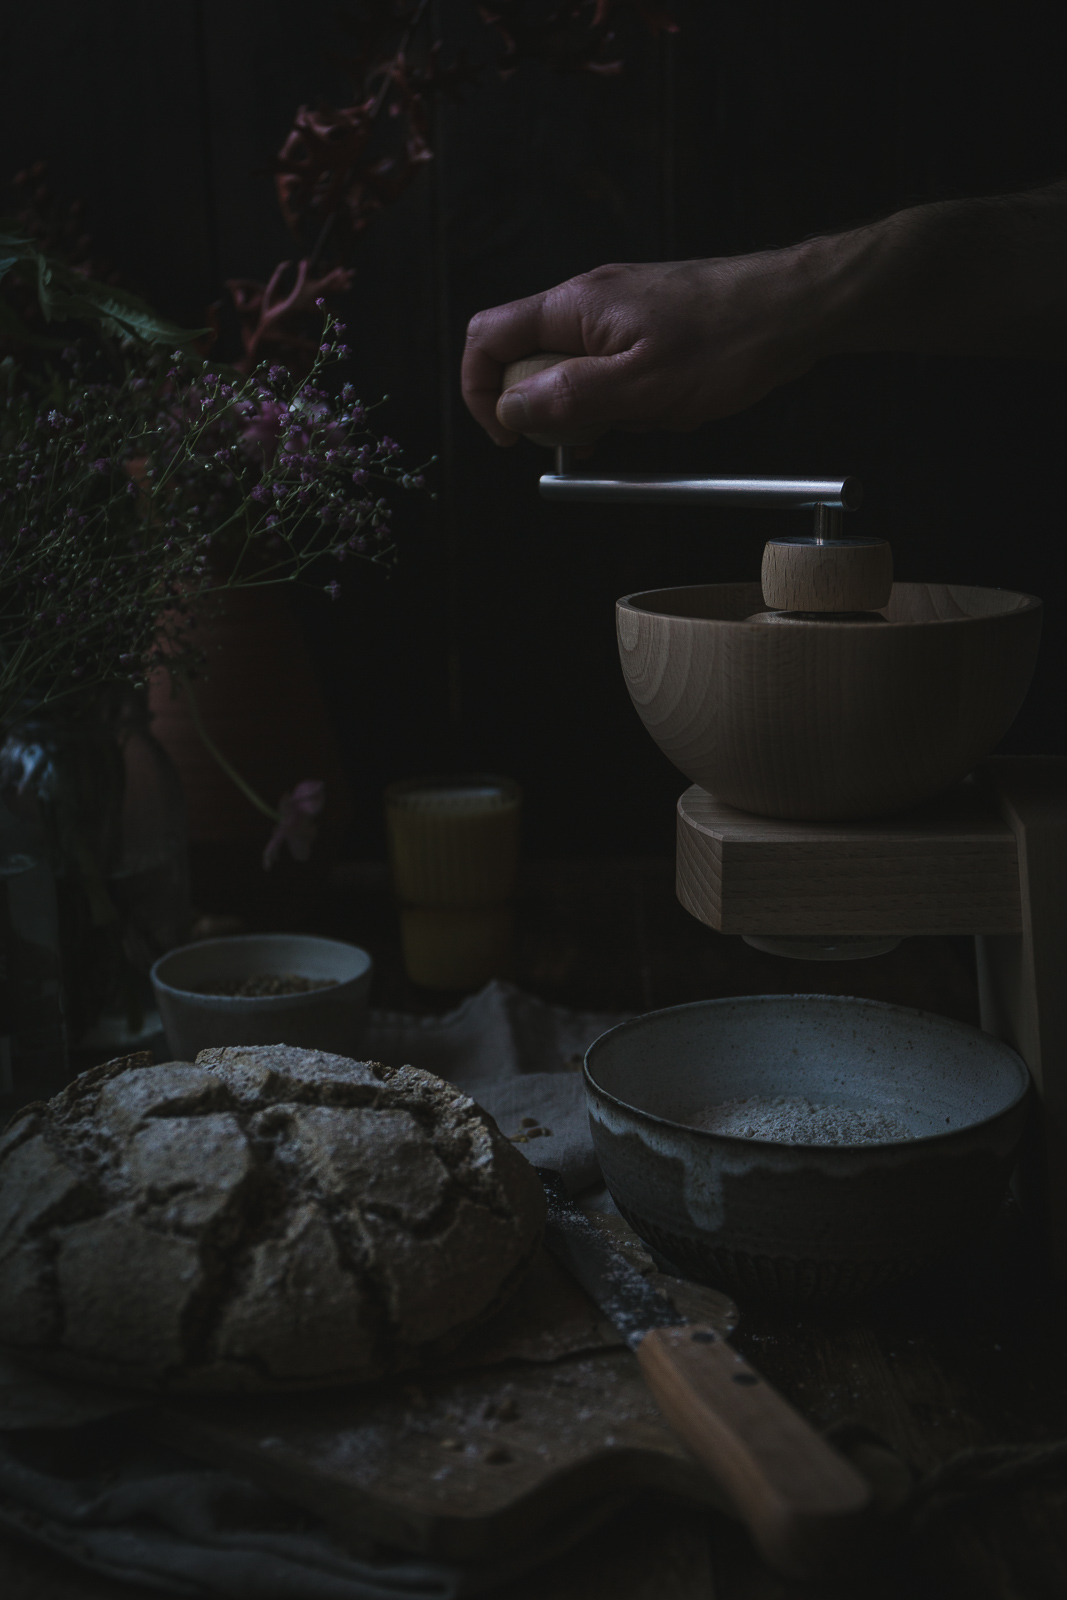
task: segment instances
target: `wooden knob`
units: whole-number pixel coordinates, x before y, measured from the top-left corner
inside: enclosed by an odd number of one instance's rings
[[[883,539],[860,539],[817,542],[811,538],[773,539],[765,546],[761,574],[764,603],[774,610],[829,613],[878,611],[888,604],[892,590],[893,570],[891,546]]]
[[[505,367],[502,377],[502,392],[525,379],[571,358],[568,354],[542,353],[525,357],[511,363]],[[559,435],[531,434],[524,435],[536,444],[551,448],[591,445],[607,431],[602,426]]]

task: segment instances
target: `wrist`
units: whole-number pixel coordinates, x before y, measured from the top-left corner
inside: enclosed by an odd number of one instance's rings
[[[812,359],[819,360],[836,355],[887,348],[892,337],[889,325],[885,260],[887,254],[886,223],[879,223],[837,235],[816,237],[795,248],[803,252],[803,278],[806,282],[804,319],[808,328]]]

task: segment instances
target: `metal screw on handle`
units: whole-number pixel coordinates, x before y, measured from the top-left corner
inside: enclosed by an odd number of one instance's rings
[[[814,527],[813,534],[815,543],[820,544],[841,541],[841,510],[825,503],[815,505]]]

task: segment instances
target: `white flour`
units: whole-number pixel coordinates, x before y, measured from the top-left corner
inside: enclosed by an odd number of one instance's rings
[[[691,1126],[723,1134],[791,1144],[818,1145],[853,1145],[886,1142],[912,1137],[909,1128],[898,1119],[880,1110],[859,1110],[843,1106],[820,1104],[799,1096],[781,1096],[769,1097],[757,1095],[723,1102],[691,1114],[685,1119]]]

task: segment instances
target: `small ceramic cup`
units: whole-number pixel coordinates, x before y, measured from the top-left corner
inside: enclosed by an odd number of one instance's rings
[[[372,959],[364,949],[343,942],[299,934],[261,934],[204,940],[172,950],[155,962],[150,976],[171,1052],[176,1059],[192,1061],[201,1049],[228,1045],[283,1044],[352,1056],[359,1048],[367,1025]],[[334,980],[329,986],[300,993],[250,997],[201,992],[205,985],[267,974]]]

